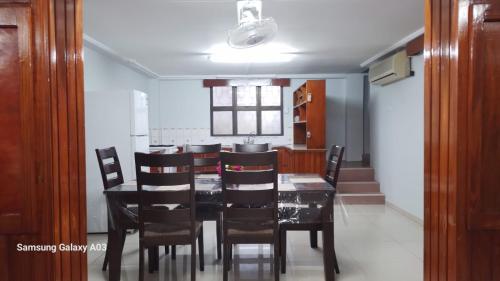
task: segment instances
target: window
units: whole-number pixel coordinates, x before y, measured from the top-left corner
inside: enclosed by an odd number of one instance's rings
[[[243,136],[247,135],[268,136],[272,136],[283,135],[283,109],[282,86],[241,86],[233,87],[228,86],[224,87],[211,87],[211,136]]]

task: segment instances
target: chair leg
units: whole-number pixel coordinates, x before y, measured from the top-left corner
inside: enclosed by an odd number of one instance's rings
[[[150,247],[149,249],[148,247],[148,269],[149,273],[153,273],[155,268],[155,258],[154,247]]]
[[[171,248],[172,246],[172,251],[171,256],[172,260],[175,260],[176,258],[176,245],[172,245]]]
[[[229,244],[228,247],[229,247],[228,262],[228,271],[231,271],[232,267],[233,253],[233,249],[234,245],[233,244]]]
[[[159,246],[155,246],[154,249],[154,270],[157,271],[159,270]]]
[[[339,274],[340,272],[337,258],[335,250],[333,250],[334,265],[336,273]]]
[[[143,243],[140,243],[139,248],[139,281],[143,281],[144,279],[144,250],[145,250],[142,244]]]
[[[107,247],[106,250],[103,263],[102,267],[102,271],[106,271],[107,270],[108,260],[109,251],[109,247]]]
[[[122,232],[123,239],[122,242],[122,248],[124,248],[124,246],[126,238],[127,232],[125,228]]]
[[[200,271],[204,271],[204,239],[203,230],[203,226],[201,226],[200,232],[198,237],[199,259],[200,267]]]
[[[228,274],[229,256],[229,247],[227,241],[224,241],[223,248],[223,281],[227,281],[228,279]]]
[[[276,237],[274,245],[274,267],[275,281],[279,281],[280,277],[280,268],[279,270],[280,265],[279,240],[278,232],[277,234],[275,234]]]
[[[281,252],[280,256],[281,260],[281,273],[285,274],[286,272],[286,264],[287,246],[287,237],[286,230],[282,229],[280,232],[280,248]]]
[[[216,220],[216,240],[217,246],[216,244],[217,250],[217,259],[220,260],[222,256],[221,252],[222,236],[221,238],[222,227],[220,215]]]
[[[191,281],[195,281],[196,279],[196,240],[193,240],[191,243]]]
[[[106,250],[104,259],[102,269],[104,271],[108,270],[107,269],[107,268],[109,257],[109,247],[107,247]],[[122,243],[122,247],[123,249],[124,245],[126,237],[126,228],[122,233],[123,237]],[[109,246],[109,243],[108,244]]]

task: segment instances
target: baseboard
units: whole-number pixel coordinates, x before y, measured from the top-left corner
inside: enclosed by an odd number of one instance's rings
[[[394,210],[406,217],[422,226],[423,226],[423,220],[416,216],[401,208],[394,204],[390,202],[386,199],[386,206],[389,207]]]

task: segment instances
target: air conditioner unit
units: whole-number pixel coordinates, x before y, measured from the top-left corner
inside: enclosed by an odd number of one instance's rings
[[[410,76],[410,60],[405,51],[403,50],[385,59],[370,66],[369,71],[369,79],[370,83],[377,85],[385,85],[405,78]]]

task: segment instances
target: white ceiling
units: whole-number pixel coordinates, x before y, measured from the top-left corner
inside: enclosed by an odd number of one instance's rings
[[[225,43],[227,30],[235,26],[237,22],[236,9],[236,0],[84,0],[84,31],[87,35],[109,47],[122,56],[135,61],[161,76],[192,75],[242,75],[336,73],[355,72],[360,70],[360,63],[422,27],[424,19],[424,0],[263,0],[263,17],[272,17],[278,22],[279,30],[274,42],[287,45],[296,50],[298,55],[292,62],[265,64],[228,64],[214,63],[208,60],[209,50],[213,45]]]

